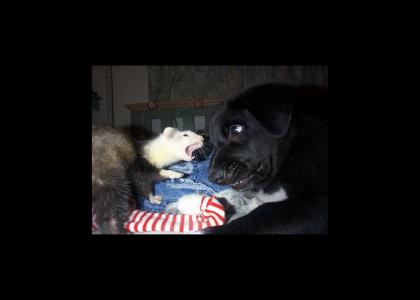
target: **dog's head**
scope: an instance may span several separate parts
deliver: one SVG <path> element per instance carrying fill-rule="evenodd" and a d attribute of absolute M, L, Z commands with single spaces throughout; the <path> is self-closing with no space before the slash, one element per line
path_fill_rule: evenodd
<path fill-rule="evenodd" d="M 268 183 L 277 173 L 282 157 L 286 152 L 288 142 L 287 138 L 292 116 L 292 99 L 293 87 L 279 84 L 266 84 L 250 88 L 235 96 L 226 100 L 222 106 L 212 117 L 209 128 L 210 140 L 215 148 L 210 167 L 209 180 L 217 184 L 229 185 L 238 190 L 258 190 Z"/>

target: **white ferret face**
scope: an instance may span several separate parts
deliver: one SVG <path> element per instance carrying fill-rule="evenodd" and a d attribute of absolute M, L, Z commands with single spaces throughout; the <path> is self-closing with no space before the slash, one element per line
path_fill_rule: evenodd
<path fill-rule="evenodd" d="M 172 145 L 171 149 L 175 152 L 180 159 L 187 161 L 191 161 L 194 157 L 192 156 L 192 152 L 197 149 L 201 148 L 203 145 L 204 138 L 201 136 L 189 130 L 185 131 L 179 131 L 175 128 L 170 127 L 166 127 L 163 132 L 163 138 L 171 145 Z"/>

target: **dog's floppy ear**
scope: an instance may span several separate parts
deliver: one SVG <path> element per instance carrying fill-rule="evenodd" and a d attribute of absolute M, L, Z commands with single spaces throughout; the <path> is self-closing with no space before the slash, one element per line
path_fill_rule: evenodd
<path fill-rule="evenodd" d="M 292 98 L 293 94 L 293 87 L 275 83 L 273 84 L 265 84 L 249 88 L 233 99 L 231 106 L 238 108 L 245 108 L 256 118 L 259 123 L 271 133 L 279 137 L 284 137 L 288 132 L 290 124 L 292 118 L 293 106 Z"/>
<path fill-rule="evenodd" d="M 293 106 L 291 99 L 287 99 L 284 101 L 280 101 L 283 103 L 278 103 L 260 104 L 263 106 L 254 111 L 250 111 L 260 124 L 264 127 L 271 133 L 281 138 L 287 135 L 292 117 Z"/>

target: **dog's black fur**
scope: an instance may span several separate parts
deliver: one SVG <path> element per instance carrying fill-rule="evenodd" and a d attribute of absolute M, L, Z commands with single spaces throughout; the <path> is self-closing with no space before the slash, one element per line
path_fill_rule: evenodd
<path fill-rule="evenodd" d="M 254 192 L 261 190 L 266 194 L 272 194 L 282 187 L 286 192 L 288 197 L 285 201 L 263 204 L 247 215 L 223 226 L 207 229 L 205 233 L 269 234 L 273 233 L 288 234 L 328 234 L 328 90 L 318 88 L 302 88 L 273 83 L 252 87 L 225 101 L 212 118 L 209 125 L 210 140 L 216 149 L 212 158 L 209 178 L 212 182 L 229 185 L 236 189 Z M 239 124 L 243 130 L 238 134 L 235 130 Z"/>

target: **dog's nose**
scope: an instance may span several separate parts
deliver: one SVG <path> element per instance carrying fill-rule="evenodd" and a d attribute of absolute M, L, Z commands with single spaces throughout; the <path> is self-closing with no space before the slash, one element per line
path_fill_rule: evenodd
<path fill-rule="evenodd" d="M 215 169 L 213 168 L 209 173 L 209 180 L 214 183 L 221 184 L 221 185 L 224 184 L 225 176 L 225 172 L 221 169 Z"/>

